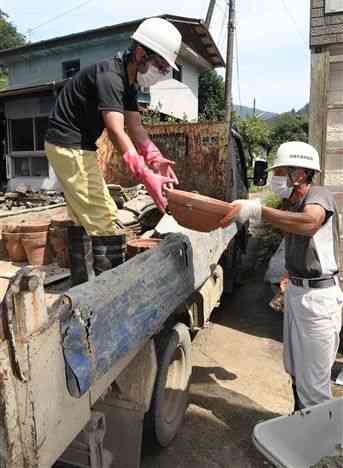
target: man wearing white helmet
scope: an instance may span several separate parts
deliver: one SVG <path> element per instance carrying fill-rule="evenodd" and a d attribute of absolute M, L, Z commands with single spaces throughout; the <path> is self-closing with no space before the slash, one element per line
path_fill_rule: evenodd
<path fill-rule="evenodd" d="M 128 168 L 137 179 L 142 182 L 160 210 L 164 211 L 167 203 L 162 189 L 168 184 L 177 183 L 177 178 L 171 166 L 173 163 L 164 157 L 150 139 L 141 122 L 137 101 L 137 87 L 151 87 L 165 77 L 172 68 L 177 69 L 176 61 L 182 40 L 180 32 L 169 22 L 160 18 L 151 18 L 142 22 L 132 37 L 132 46 L 123 54 L 84 68 L 67 81 L 59 95 L 50 116 L 45 147 L 48 158 L 61 184 L 71 218 L 78 226 L 71 227 L 69 231 L 72 277 L 73 284 L 78 284 L 94 276 L 93 263 L 96 274 L 123 262 L 123 236 L 116 235 L 118 228 L 116 221 L 117 208 L 110 195 L 96 162 L 96 141 L 106 127 L 111 141 L 118 147 Z"/>
<path fill-rule="evenodd" d="M 292 384 L 296 410 L 320 403 L 331 398 L 331 369 L 336 357 L 339 343 L 343 295 L 338 283 L 338 247 L 339 239 L 337 211 L 332 193 L 324 187 L 312 185 L 313 176 L 320 172 L 319 155 L 312 146 L 301 142 L 288 142 L 279 147 L 272 169 L 271 189 L 285 200 L 285 211 L 262 206 L 259 200 L 240 200 L 233 202 L 241 207 L 237 221 L 244 223 L 249 219 L 262 220 L 279 228 L 285 232 L 285 261 L 289 279 L 289 284 L 285 299 L 284 332 L 284 363 L 286 371 L 292 376 Z"/>

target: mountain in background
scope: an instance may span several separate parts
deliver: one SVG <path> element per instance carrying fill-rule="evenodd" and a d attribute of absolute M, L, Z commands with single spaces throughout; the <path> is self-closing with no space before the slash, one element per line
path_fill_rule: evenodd
<path fill-rule="evenodd" d="M 297 114 L 308 114 L 309 112 L 309 108 L 310 104 L 308 102 L 306 105 L 297 111 Z"/>
<path fill-rule="evenodd" d="M 244 106 L 234 105 L 234 110 L 238 116 L 242 118 L 251 117 L 254 115 L 254 109 L 246 106 Z M 281 114 L 268 111 L 264 111 L 259 109 L 255 109 L 255 114 L 258 117 L 262 120 L 272 120 L 277 119 L 277 117 L 281 115 Z M 307 114 L 309 113 L 309 103 L 303 107 L 299 109 L 299 110 L 295 112 L 300 115 Z M 292 110 L 288 111 L 292 113 Z"/>
<path fill-rule="evenodd" d="M 237 115 L 242 118 L 251 117 L 254 115 L 254 109 L 246 106 L 242 106 L 236 105 L 235 104 L 234 109 Z M 267 120 L 278 116 L 278 114 L 273 112 L 265 111 L 259 109 L 255 109 L 255 115 L 262 119 L 263 120 Z"/>

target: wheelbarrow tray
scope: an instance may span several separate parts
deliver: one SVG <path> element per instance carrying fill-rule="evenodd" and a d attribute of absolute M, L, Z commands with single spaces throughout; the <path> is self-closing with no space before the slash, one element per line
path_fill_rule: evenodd
<path fill-rule="evenodd" d="M 341 455 L 340 449 L 343 443 L 343 397 L 317 405 L 289 416 L 281 416 L 256 425 L 253 432 L 253 441 L 257 449 L 275 466 L 279 468 L 308 468 L 316 464 L 324 457 Z"/>

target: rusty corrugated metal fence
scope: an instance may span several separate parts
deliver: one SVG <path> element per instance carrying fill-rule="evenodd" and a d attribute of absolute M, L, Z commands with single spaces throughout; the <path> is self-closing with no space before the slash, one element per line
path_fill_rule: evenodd
<path fill-rule="evenodd" d="M 145 127 L 152 139 L 166 158 L 175 161 L 175 170 L 180 182 L 179 189 L 194 191 L 221 199 L 225 199 L 228 174 L 231 169 L 231 161 L 229 157 L 229 147 L 227 126 L 223 123 L 189 123 L 185 124 L 164 124 Z M 123 164 L 122 156 L 113 147 L 105 131 L 98 141 L 98 162 L 108 184 L 118 184 L 124 186 L 131 186 L 137 183 L 130 175 Z"/>

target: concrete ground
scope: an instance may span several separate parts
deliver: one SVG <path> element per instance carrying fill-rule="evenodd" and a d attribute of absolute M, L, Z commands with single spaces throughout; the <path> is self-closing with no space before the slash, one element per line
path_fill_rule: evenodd
<path fill-rule="evenodd" d="M 215 313 L 208 328 L 200 332 L 194 341 L 192 354 L 193 364 L 192 384 L 190 390 L 190 404 L 183 427 L 172 445 L 158 454 L 144 457 L 142 468 L 191 468 L 195 467 L 210 468 L 225 467 L 236 468 L 265 467 L 269 465 L 253 446 L 251 436 L 255 423 L 291 411 L 292 403 L 288 378 L 282 367 L 282 346 L 281 341 L 282 315 L 268 308 L 268 298 L 271 297 L 270 290 L 263 285 L 261 274 L 246 280 L 244 285 L 240 286 L 232 297 L 226 297 L 220 307 Z"/>
<path fill-rule="evenodd" d="M 266 264 L 260 261 L 264 243 L 258 236 L 251 239 L 249 251 L 245 259 L 242 283 L 231 297 L 225 297 L 220 307 L 214 314 L 208 328 L 200 332 L 193 343 L 193 372 L 190 390 L 190 404 L 182 429 L 170 447 L 152 455 L 143 457 L 142 468 L 259 468 L 271 466 L 254 447 L 251 438 L 254 426 L 259 422 L 279 415 L 290 414 L 293 404 L 289 378 L 282 368 L 282 313 L 272 310 L 268 305 L 272 293 L 269 286 L 262 281 Z M 340 394 L 339 388 L 335 386 L 336 396 Z"/>

